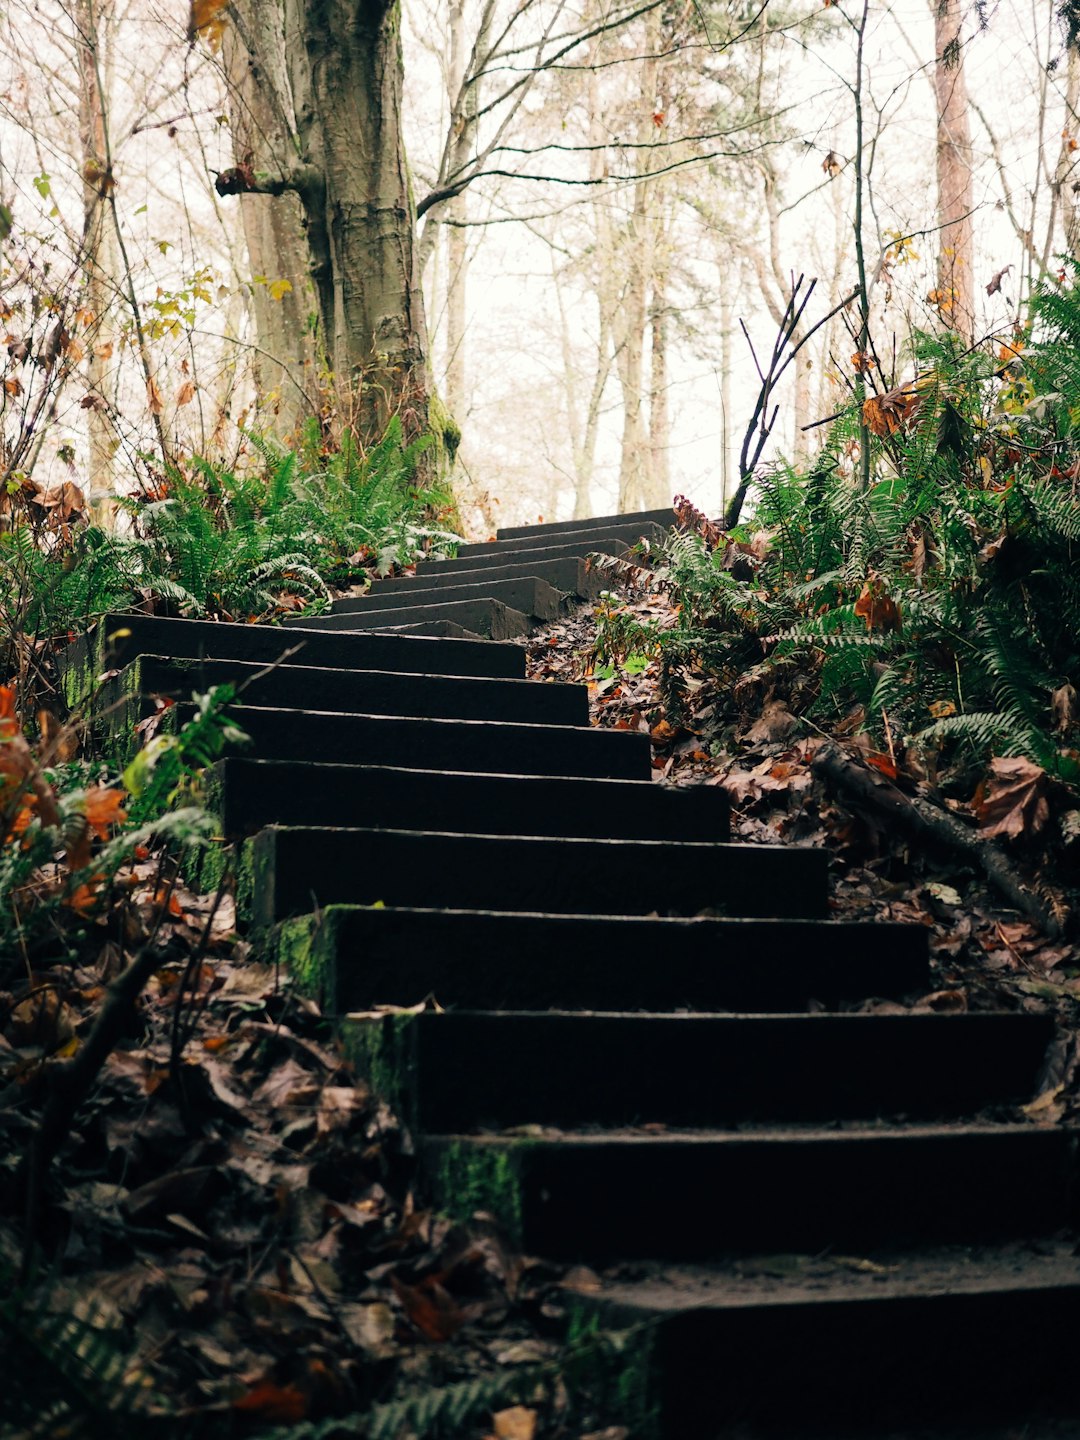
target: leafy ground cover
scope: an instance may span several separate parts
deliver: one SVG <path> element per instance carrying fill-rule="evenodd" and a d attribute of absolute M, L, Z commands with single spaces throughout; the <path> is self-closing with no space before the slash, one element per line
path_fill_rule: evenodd
<path fill-rule="evenodd" d="M 338 448 L 326 449 L 316 426 L 309 427 L 294 450 L 249 437 L 232 467 L 193 458 L 151 475 L 118 502 L 118 522 L 109 528 L 91 522 L 83 492 L 72 480 L 47 490 L 31 479 L 0 489 L 0 680 L 15 679 L 28 714 L 42 705 L 58 711 L 53 653 L 105 612 L 133 609 L 159 614 L 243 622 L 269 622 L 284 615 L 323 610 L 335 595 L 364 590 L 373 575 L 406 571 L 421 555 L 445 553 L 455 542 L 456 511 L 448 494 L 416 485 L 417 465 L 430 437 L 405 445 L 399 420 L 392 419 L 380 444 L 362 453 L 346 432 Z"/>

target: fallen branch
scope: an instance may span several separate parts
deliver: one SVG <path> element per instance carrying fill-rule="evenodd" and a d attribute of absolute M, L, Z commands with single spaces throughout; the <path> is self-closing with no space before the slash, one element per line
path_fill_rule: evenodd
<path fill-rule="evenodd" d="M 883 817 L 910 840 L 960 854 L 980 869 L 987 879 L 1020 911 L 1039 926 L 1050 938 L 1061 938 L 1062 923 L 1040 896 L 1018 876 L 1005 854 L 993 841 L 980 838 L 955 817 L 921 798 L 906 795 L 885 778 L 829 742 L 818 749 L 811 762 L 811 771 L 837 792 L 852 808 Z"/>

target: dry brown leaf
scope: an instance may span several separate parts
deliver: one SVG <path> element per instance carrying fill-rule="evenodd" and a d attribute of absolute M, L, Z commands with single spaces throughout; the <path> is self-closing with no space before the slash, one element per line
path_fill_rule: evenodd
<path fill-rule="evenodd" d="M 1049 808 L 1045 793 L 1046 774 L 1042 767 L 1023 757 L 998 758 L 991 760 L 989 778 L 981 783 L 976 794 L 973 808 L 978 819 L 980 832 L 984 838 L 1005 837 L 1015 839 L 1022 835 L 1032 839 L 1041 833 L 1049 817 Z"/>
<path fill-rule="evenodd" d="M 1077 720 L 1077 690 L 1067 682 L 1052 693 L 1051 708 L 1055 730 L 1062 734 L 1068 731 Z"/>
<path fill-rule="evenodd" d="M 868 428 L 875 434 L 884 438 L 892 435 L 915 416 L 921 403 L 921 397 L 912 384 L 906 384 L 878 395 L 871 396 L 863 403 L 863 419 Z"/>
<path fill-rule="evenodd" d="M 185 380 L 178 389 L 175 400 L 177 408 L 183 407 L 191 403 L 195 395 L 195 386 L 191 380 Z"/>
<path fill-rule="evenodd" d="M 536 1411 L 522 1406 L 514 1406 L 497 1412 L 493 1414 L 494 1433 L 498 1440 L 534 1440 L 538 1419 Z"/>
<path fill-rule="evenodd" d="M 149 408 L 154 415 L 160 415 L 163 411 L 164 406 L 160 390 L 154 378 L 149 376 L 146 383 L 147 399 Z"/>

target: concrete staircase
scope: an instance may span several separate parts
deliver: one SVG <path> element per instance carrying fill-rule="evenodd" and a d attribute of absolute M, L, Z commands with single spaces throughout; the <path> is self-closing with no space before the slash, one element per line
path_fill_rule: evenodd
<path fill-rule="evenodd" d="M 1041 1015 L 840 1012 L 843 1001 L 915 994 L 929 987 L 926 933 L 917 927 L 829 921 L 825 853 L 730 843 L 726 799 L 718 788 L 667 789 L 653 781 L 646 736 L 589 728 L 585 688 L 525 682 L 523 648 L 476 638 L 518 636 L 598 589 L 583 557 L 595 550 L 613 554 L 672 519 L 662 512 L 516 530 L 334 606 L 330 615 L 277 630 L 117 615 L 68 656 L 69 688 L 116 669 L 101 698 L 126 727 L 161 694 L 178 699 L 227 678 L 244 686 L 236 716 L 255 740 L 251 754 L 217 764 L 211 781 L 225 836 L 241 844 L 241 899 L 253 931 L 333 1013 L 344 1016 L 436 998 L 442 1009 L 342 1019 L 356 1059 L 412 1126 L 431 1198 L 454 1215 L 491 1211 L 525 1250 L 594 1267 L 566 1298 L 578 1321 L 625 1327 L 630 1435 L 708 1438 L 735 1422 L 797 1436 L 1012 1410 L 1024 1416 L 1049 1400 L 1079 1408 L 1080 1271 L 1071 1236 L 1076 1217 L 1076 1134 L 1026 1121 L 1017 1107 L 1035 1094 L 1052 1029 Z"/>

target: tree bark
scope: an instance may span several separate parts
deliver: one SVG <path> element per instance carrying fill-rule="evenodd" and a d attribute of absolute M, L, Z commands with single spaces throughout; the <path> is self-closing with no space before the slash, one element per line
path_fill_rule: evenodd
<path fill-rule="evenodd" d="M 452 223 L 445 225 L 447 240 L 445 401 L 450 414 L 460 421 L 465 411 L 466 397 L 466 365 L 465 346 L 467 274 L 468 260 L 465 231 L 461 224 L 466 220 L 467 195 L 463 194 L 448 202 L 444 219 Z M 447 88 L 451 109 L 458 103 L 465 72 L 464 0 L 451 0 L 449 16 L 450 57 Z M 470 90 L 467 107 L 475 117 L 475 85 Z"/>
<path fill-rule="evenodd" d="M 118 289 L 115 238 L 105 200 L 114 178 L 109 172 L 105 103 L 101 88 L 108 71 L 107 32 L 112 14 L 106 2 L 93 5 L 90 0 L 77 0 L 74 10 L 79 76 L 79 126 L 83 184 L 83 225 L 82 250 L 85 279 L 84 307 L 92 314 L 86 368 L 87 389 L 95 401 L 87 410 L 88 468 L 88 498 L 95 523 L 111 524 L 110 502 L 115 496 L 116 481 L 114 461 L 119 442 L 112 422 L 109 389 L 117 345 L 114 298 Z"/>
<path fill-rule="evenodd" d="M 974 335 L 973 259 L 973 195 L 972 172 L 973 155 L 961 33 L 962 18 L 959 0 L 930 0 L 934 8 L 935 42 L 934 88 L 937 113 L 936 163 L 938 196 L 939 249 L 937 279 L 938 307 L 943 323 L 970 343 Z"/>
<path fill-rule="evenodd" d="M 1066 252 L 1075 260 L 1080 258 L 1080 148 L 1076 148 L 1080 143 L 1080 50 L 1070 45 L 1067 54 L 1067 63 L 1064 122 L 1061 146 L 1055 178 L 1055 185 L 1059 195 Z"/>
<path fill-rule="evenodd" d="M 254 193 L 240 195 L 241 219 L 252 279 L 251 300 L 256 346 L 251 372 L 267 424 L 279 440 L 292 440 L 304 415 L 318 412 L 315 391 L 316 348 L 314 328 L 308 319 L 317 306 L 309 274 L 302 207 L 294 192 L 274 196 Z M 228 81 L 230 125 L 236 162 L 258 171 L 272 171 L 287 143 L 281 116 L 270 102 L 270 88 L 259 83 L 258 70 L 260 63 L 273 73 L 275 88 L 280 92 L 284 81 L 284 45 L 273 46 L 267 33 L 258 58 L 250 54 L 237 29 L 230 28 L 223 38 L 222 57 Z M 253 33 L 249 6 L 241 31 Z"/>
<path fill-rule="evenodd" d="M 333 370 L 341 414 L 367 444 L 382 434 L 391 415 L 400 415 L 407 438 L 423 432 L 428 426 L 427 336 L 415 254 L 415 210 L 409 186 L 401 123 L 403 79 L 399 0 L 252 0 L 250 50 L 257 63 L 252 72 L 276 113 L 291 117 L 294 133 L 290 154 L 278 158 L 277 172 L 264 175 L 244 165 L 217 178 L 221 194 L 297 192 L 303 208 L 309 264 L 317 295 L 321 345 Z M 275 91 L 272 68 L 263 59 L 283 37 L 287 97 Z"/>

